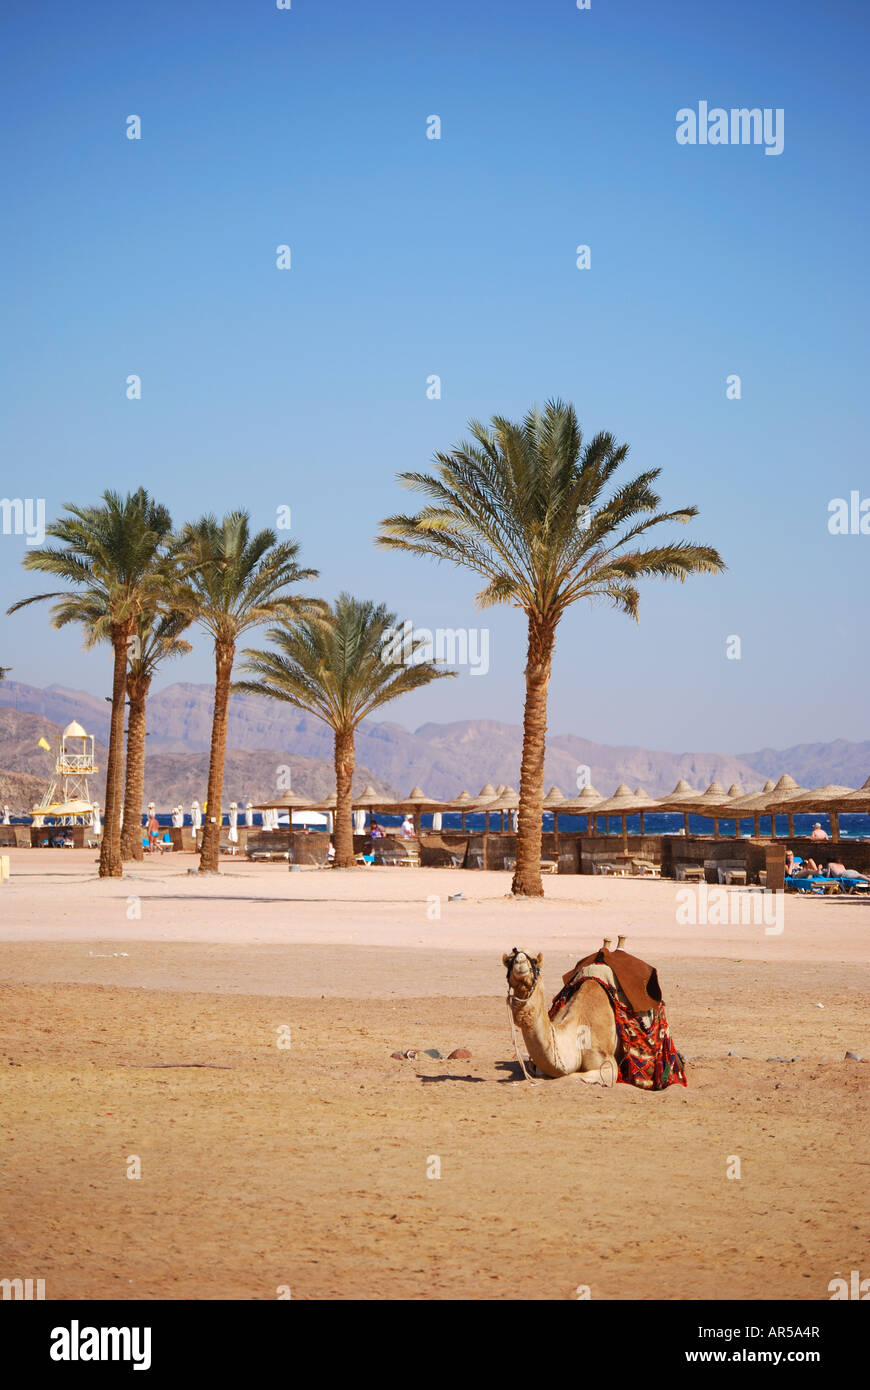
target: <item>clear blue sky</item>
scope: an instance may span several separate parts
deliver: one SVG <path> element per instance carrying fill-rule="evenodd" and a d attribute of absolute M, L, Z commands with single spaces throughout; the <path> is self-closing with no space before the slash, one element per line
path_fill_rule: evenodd
<path fill-rule="evenodd" d="M 608 429 L 630 444 L 634 470 L 661 465 L 664 502 L 701 508 L 690 534 L 721 549 L 728 575 L 646 588 L 639 627 L 607 610 L 577 609 L 562 623 L 551 691 L 551 731 L 661 748 L 743 750 L 815 739 L 866 738 L 868 536 L 829 535 L 828 499 L 870 489 L 867 455 L 867 144 L 864 102 L 869 10 L 857 0 L 732 0 L 732 4 L 598 0 L 581 13 L 572 0 L 294 0 L 289 12 L 265 0 L 159 0 L 43 6 L 12 0 L 4 6 L 5 175 L 2 494 L 44 496 L 50 518 L 69 500 L 93 502 L 105 488 L 150 487 L 179 520 L 245 505 L 258 525 L 274 524 L 277 506 L 290 505 L 304 562 L 320 569 L 319 591 L 382 598 L 418 626 L 491 628 L 491 670 L 399 701 L 387 716 L 408 724 L 484 716 L 521 719 L 524 622 L 515 611 L 476 613 L 474 576 L 374 550 L 378 520 L 409 502 L 394 477 L 461 439 L 469 416 L 517 415 L 555 395 L 574 401 L 587 432 Z M 108 654 L 82 652 L 76 632 L 53 633 L 40 608 L 0 619 L 0 660 L 19 681 L 108 691 Z M 699 104 L 785 109 L 785 151 L 771 158 L 759 146 L 678 146 L 676 111 Z M 3 606 L 45 584 L 21 569 L 22 537 L 0 536 Z M 211 679 L 208 645 L 200 639 L 194 656 L 165 668 L 157 684 Z M 727 374 L 741 375 L 743 399 L 725 400 Z M 128 374 L 142 376 L 142 401 L 124 398 Z M 276 247 L 292 246 L 292 270 L 275 269 Z M 742 659 L 725 660 L 726 637 L 741 636 Z M 142 140 L 125 138 L 127 115 L 141 116 Z M 591 246 L 591 270 L 575 268 L 577 244 Z M 426 116 L 442 118 L 442 140 L 426 139 Z M 442 400 L 426 399 L 428 375 L 442 377 Z"/>

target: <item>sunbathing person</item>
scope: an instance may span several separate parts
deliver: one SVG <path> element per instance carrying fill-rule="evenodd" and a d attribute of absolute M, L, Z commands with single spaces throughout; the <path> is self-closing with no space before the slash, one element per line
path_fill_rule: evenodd
<path fill-rule="evenodd" d="M 813 877 L 821 872 L 820 868 L 813 859 L 804 860 L 795 856 L 789 849 L 786 853 L 786 861 L 785 872 L 787 877 Z"/>
<path fill-rule="evenodd" d="M 828 863 L 827 867 L 823 871 L 829 877 L 843 877 L 860 879 L 864 879 L 868 876 L 852 869 L 847 869 L 843 864 L 833 861 Z"/>

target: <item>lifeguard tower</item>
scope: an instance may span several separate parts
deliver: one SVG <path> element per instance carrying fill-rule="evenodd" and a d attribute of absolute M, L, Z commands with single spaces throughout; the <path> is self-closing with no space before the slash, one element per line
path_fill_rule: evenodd
<path fill-rule="evenodd" d="M 77 721 L 72 721 L 55 741 L 55 772 L 49 787 L 39 805 L 33 808 L 34 824 L 42 826 L 44 817 L 49 817 L 57 824 L 72 825 L 91 820 L 93 805 L 88 785 L 88 777 L 98 772 L 95 757 L 94 736 L 88 734 Z"/>

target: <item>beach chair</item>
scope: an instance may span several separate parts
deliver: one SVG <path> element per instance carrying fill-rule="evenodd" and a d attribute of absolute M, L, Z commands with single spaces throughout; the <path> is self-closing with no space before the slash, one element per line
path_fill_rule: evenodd
<path fill-rule="evenodd" d="M 858 875 L 840 875 L 836 880 L 840 886 L 840 891 L 846 894 L 870 890 L 870 881 L 865 877 Z"/>
<path fill-rule="evenodd" d="M 805 895 L 810 894 L 823 897 L 825 893 L 838 893 L 840 889 L 840 879 L 830 879 L 825 876 L 816 875 L 811 877 L 798 877 L 786 876 L 785 881 L 786 888 Z"/>
<path fill-rule="evenodd" d="M 632 869 L 641 877 L 660 877 L 660 865 L 656 865 L 653 861 L 645 858 L 636 858 L 631 861 Z"/>
<path fill-rule="evenodd" d="M 696 864 L 685 864 L 676 866 L 675 873 L 678 880 L 689 882 L 706 882 L 705 866 Z"/>

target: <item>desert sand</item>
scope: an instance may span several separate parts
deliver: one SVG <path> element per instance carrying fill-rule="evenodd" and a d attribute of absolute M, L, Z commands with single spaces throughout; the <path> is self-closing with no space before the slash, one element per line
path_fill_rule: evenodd
<path fill-rule="evenodd" d="M 867 1066 L 843 1054 L 870 1055 L 867 1007 L 870 901 L 786 899 L 781 934 L 760 925 L 678 925 L 675 883 L 568 876 L 546 878 L 544 902 L 510 901 L 508 873 L 373 868 L 341 873 L 224 861 L 220 877 L 193 877 L 194 856 L 177 854 L 131 866 L 124 880 L 98 881 L 93 851 L 11 851 L 12 878 L 0 887 L 0 1277 L 43 1278 L 47 1298 L 462 1299 L 828 1299 L 831 1279 L 870 1267 L 867 1234 Z M 531 1086 L 522 1079 L 511 1042 L 500 954 L 515 945 L 544 954 L 544 983 L 552 995 L 574 961 L 622 931 L 629 950 L 658 966 L 673 1036 L 687 1061 L 688 1085 L 652 1094 L 621 1085 L 607 1091 L 568 1079 Z M 452 1061 L 418 1054 L 467 1047 L 472 1058 Z M 412 1048 L 417 1059 L 394 1061 L 389 1053 Z"/>

